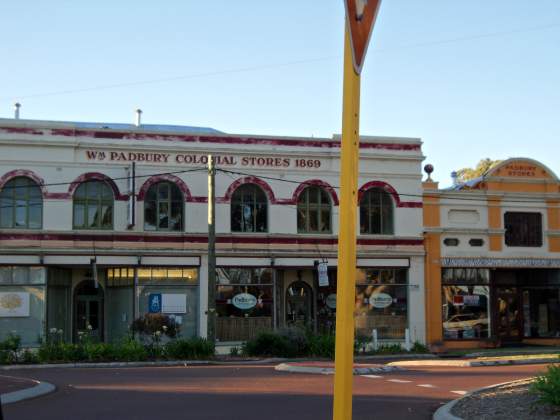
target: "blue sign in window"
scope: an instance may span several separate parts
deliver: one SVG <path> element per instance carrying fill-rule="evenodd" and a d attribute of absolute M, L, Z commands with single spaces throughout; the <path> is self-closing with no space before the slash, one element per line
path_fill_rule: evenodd
<path fill-rule="evenodd" d="M 158 294 L 150 294 L 149 296 L 149 300 L 148 304 L 150 313 L 160 313 L 162 310 L 162 298 L 161 293 L 156 293 Z"/>

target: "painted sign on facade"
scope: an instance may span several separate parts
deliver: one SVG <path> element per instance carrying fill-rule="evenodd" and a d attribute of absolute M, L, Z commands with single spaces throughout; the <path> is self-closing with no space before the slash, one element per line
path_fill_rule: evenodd
<path fill-rule="evenodd" d="M 85 161 L 112 162 L 132 162 L 141 163 L 187 165 L 205 165 L 209 162 L 207 154 L 185 153 L 137 152 L 125 151 L 103 150 L 87 149 L 85 152 Z M 259 155 L 255 156 L 216 155 L 215 159 L 218 166 L 240 167 L 269 168 L 290 169 L 288 168 L 303 169 L 319 169 L 323 164 L 320 159 L 298 158 L 270 156 Z"/>
<path fill-rule="evenodd" d="M 162 310 L 162 296 L 159 292 L 154 294 L 150 294 L 149 296 L 149 300 L 148 304 L 150 313 L 160 313 Z"/>
<path fill-rule="evenodd" d="M 389 306 L 393 303 L 393 299 L 391 295 L 384 293 L 375 293 L 370 296 L 369 301 L 370 306 L 374 307 L 375 308 L 381 309 L 385 308 Z"/>
<path fill-rule="evenodd" d="M 30 294 L 22 292 L 5 292 L 0 294 L 0 317 L 26 317 L 30 316 Z"/>
<path fill-rule="evenodd" d="M 253 308 L 257 303 L 257 298 L 251 294 L 245 293 L 241 293 L 234 296 L 231 300 L 232 304 L 239 309 L 243 310 L 247 310 Z"/>
<path fill-rule="evenodd" d="M 187 299 L 185 294 L 162 294 L 162 313 L 183 314 L 187 312 L 187 308 L 186 303 L 187 303 Z"/>
<path fill-rule="evenodd" d="M 330 308 L 331 309 L 336 309 L 336 294 L 333 293 L 328 295 L 325 302 L 326 306 Z"/>

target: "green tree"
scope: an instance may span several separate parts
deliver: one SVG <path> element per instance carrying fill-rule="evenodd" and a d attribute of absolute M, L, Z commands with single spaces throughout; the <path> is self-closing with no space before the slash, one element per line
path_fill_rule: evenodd
<path fill-rule="evenodd" d="M 489 158 L 486 158 L 479 161 L 475 168 L 463 168 L 458 170 L 457 172 L 458 182 L 465 182 L 483 175 L 489 170 L 502 162 L 502 160 L 493 160 Z"/>

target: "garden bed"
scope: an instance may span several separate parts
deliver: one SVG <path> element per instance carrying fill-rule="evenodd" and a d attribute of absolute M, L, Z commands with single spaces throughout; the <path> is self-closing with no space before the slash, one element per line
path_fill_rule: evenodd
<path fill-rule="evenodd" d="M 532 379 L 519 381 L 488 389 L 482 390 L 459 400 L 452 410 L 452 414 L 466 420 L 491 420 L 529 419 L 540 420 L 558 419 L 560 416 L 560 407 L 555 407 L 540 400 L 539 395 L 530 391 L 531 384 L 535 381 Z"/>

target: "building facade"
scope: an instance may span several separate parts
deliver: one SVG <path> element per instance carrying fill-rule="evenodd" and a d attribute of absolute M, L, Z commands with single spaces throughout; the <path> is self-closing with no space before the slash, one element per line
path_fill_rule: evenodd
<path fill-rule="evenodd" d="M 427 338 L 429 343 L 451 348 L 483 347 L 523 343 L 530 344 L 560 344 L 560 181 L 552 171 L 540 163 L 530 159 L 517 158 L 504 161 L 490 170 L 480 178 L 442 190 L 430 179 L 424 183 L 424 215 L 426 258 L 426 298 Z"/>
<path fill-rule="evenodd" d="M 149 312 L 162 312 L 176 321 L 183 336 L 206 336 L 208 292 L 208 154 L 215 156 L 217 284 L 216 289 L 216 337 L 221 343 L 238 342 L 252 337 L 257 331 L 299 325 L 321 333 L 333 331 L 336 306 L 337 257 L 338 199 L 340 139 L 300 138 L 229 135 L 214 130 L 189 127 L 76 123 L 1 119 L 0 124 L 0 336 L 15 330 L 27 345 L 34 345 L 53 328 L 74 341 L 80 332 L 86 331 L 104 341 L 116 341 L 127 335 L 132 321 Z M 369 336 L 375 328 L 381 340 L 403 341 L 407 328 L 413 341 L 425 341 L 424 239 L 422 225 L 421 140 L 405 138 L 362 137 L 360 151 L 356 325 L 357 334 Z"/>

